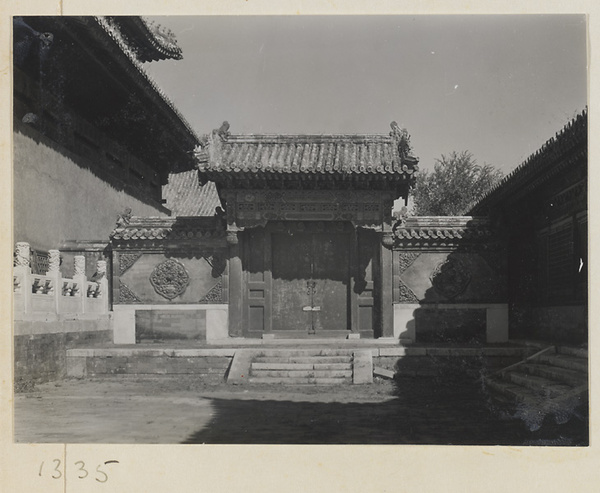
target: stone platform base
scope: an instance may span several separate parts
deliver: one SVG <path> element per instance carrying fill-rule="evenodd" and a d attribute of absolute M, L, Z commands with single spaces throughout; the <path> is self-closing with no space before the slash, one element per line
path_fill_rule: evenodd
<path fill-rule="evenodd" d="M 347 355 L 353 357 L 353 373 L 349 375 L 334 372 L 348 370 L 344 368 L 327 368 L 318 361 L 290 361 L 286 363 L 305 365 L 301 367 L 262 368 L 271 371 L 288 372 L 283 377 L 317 378 L 316 370 L 333 370 L 332 378 L 340 376 L 351 378 L 354 383 L 372 383 L 374 368 L 387 370 L 384 374 L 411 376 L 429 376 L 437 374 L 441 362 L 450 360 L 456 363 L 457 368 L 468 366 L 478 371 L 492 371 L 518 361 L 533 353 L 535 348 L 522 346 L 501 347 L 493 346 L 469 347 L 410 346 L 377 346 L 360 344 L 361 341 L 343 341 L 335 344 L 316 346 L 288 345 L 284 347 L 278 346 L 212 347 L 188 348 L 173 346 L 169 347 L 157 345 L 79 349 L 67 350 L 67 376 L 77 378 L 123 375 L 141 376 L 156 375 L 192 374 L 209 383 L 220 383 L 226 380 L 233 383 L 250 375 L 251 364 L 256 355 L 276 358 L 271 363 L 282 364 L 283 358 L 316 357 L 337 357 Z M 318 377 L 329 378 L 331 376 L 319 373 Z M 296 370 L 306 372 L 291 375 Z M 337 363 L 323 360 L 322 364 Z M 318 365 L 305 368 L 308 363 Z M 287 380 L 291 385 L 298 382 Z M 319 383 L 313 380 L 304 383 Z"/>

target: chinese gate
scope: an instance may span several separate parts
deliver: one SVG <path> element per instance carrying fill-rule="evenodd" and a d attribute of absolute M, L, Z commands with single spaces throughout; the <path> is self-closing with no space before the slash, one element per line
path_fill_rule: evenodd
<path fill-rule="evenodd" d="M 229 247 L 229 335 L 235 337 L 348 337 L 389 337 L 393 335 L 391 274 L 392 256 L 392 205 L 400 197 L 407 199 L 418 160 L 411 155 L 408 134 L 393 123 L 390 135 L 231 135 L 225 122 L 222 127 L 206 136 L 197 152 L 200 182 L 215 181 L 221 202 Z"/>

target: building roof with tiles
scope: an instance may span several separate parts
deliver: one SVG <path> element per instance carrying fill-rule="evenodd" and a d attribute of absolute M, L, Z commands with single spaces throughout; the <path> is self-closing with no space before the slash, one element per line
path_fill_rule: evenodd
<path fill-rule="evenodd" d="M 501 181 L 467 213 L 480 215 L 488 213 L 490 209 L 510 197 L 513 200 L 527 196 L 544 184 L 564 171 L 580 165 L 587 165 L 587 149 L 588 137 L 587 110 L 584 110 L 553 137 Z"/>
<path fill-rule="evenodd" d="M 283 182 L 347 181 L 352 183 L 374 181 L 387 182 L 395 186 L 399 184 L 410 186 L 418 169 L 418 159 L 412 155 L 408 133 L 392 122 L 392 130 L 389 135 L 235 135 L 228 133 L 229 126 L 226 121 L 221 128 L 202 138 L 196 153 L 199 174 L 202 181 L 211 180 L 218 182 L 246 181 Z"/>
<path fill-rule="evenodd" d="M 167 185 L 163 186 L 163 197 L 166 201 L 166 207 L 171 210 L 173 216 L 213 216 L 217 207 L 221 205 L 214 182 L 208 182 L 201 186 L 198 180 L 198 173 L 194 170 L 177 173 L 170 173 Z"/>
<path fill-rule="evenodd" d="M 476 241 L 488 241 L 495 235 L 487 217 L 467 216 L 412 216 L 400 220 L 395 223 L 393 230 L 396 244 L 401 245 L 420 244 L 424 242 L 435 244 L 439 242 L 460 242 L 465 240 Z"/>

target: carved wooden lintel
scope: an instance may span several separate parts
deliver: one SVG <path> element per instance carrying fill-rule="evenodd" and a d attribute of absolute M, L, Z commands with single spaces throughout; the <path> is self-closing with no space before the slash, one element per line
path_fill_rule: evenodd
<path fill-rule="evenodd" d="M 385 229 L 387 224 L 391 229 L 391 210 L 394 198 L 392 192 L 351 190 L 347 191 L 333 190 L 229 190 L 225 192 L 228 231 L 244 228 L 264 227 L 268 221 L 349 221 L 355 226 L 381 231 Z"/>

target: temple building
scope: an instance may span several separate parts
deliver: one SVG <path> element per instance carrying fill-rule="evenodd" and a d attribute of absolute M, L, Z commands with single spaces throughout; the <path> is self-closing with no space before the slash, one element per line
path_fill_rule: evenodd
<path fill-rule="evenodd" d="M 144 216 L 168 217 L 171 213 L 163 199 L 163 189 L 170 190 L 169 177 L 195 173 L 195 158 L 191 152 L 199 141 L 189 125 L 144 70 L 145 64 L 167 59 L 180 59 L 183 54 L 171 32 L 140 17 L 36 17 L 14 17 L 13 28 L 13 170 L 14 238 L 15 244 L 15 379 L 56 379 L 65 375 L 65 350 L 80 343 L 112 341 L 112 292 L 110 288 L 112 254 L 109 245 L 109 235 L 118 219 L 124 224 L 133 213 Z"/>
<path fill-rule="evenodd" d="M 163 202 L 162 187 L 167 185 L 169 174 L 194 169 L 195 163 L 191 151 L 198 143 L 196 134 L 144 70 L 144 64 L 167 59 L 179 59 L 183 56 L 173 36 L 165 29 L 137 17 L 16 17 L 14 23 L 14 233 L 16 241 L 28 242 L 32 250 L 39 253 L 31 266 L 44 272 L 48 251 L 72 240 L 107 241 L 118 215 L 129 209 L 139 216 L 169 216 L 170 212 Z"/>
<path fill-rule="evenodd" d="M 488 216 L 501 232 L 507 253 L 508 277 L 508 301 L 510 308 L 510 338 L 515 339 L 532 339 L 586 344 L 588 339 L 588 281 L 587 158 L 588 131 L 587 109 L 570 122 L 540 149 L 517 168 L 475 206 L 469 213 Z"/>

